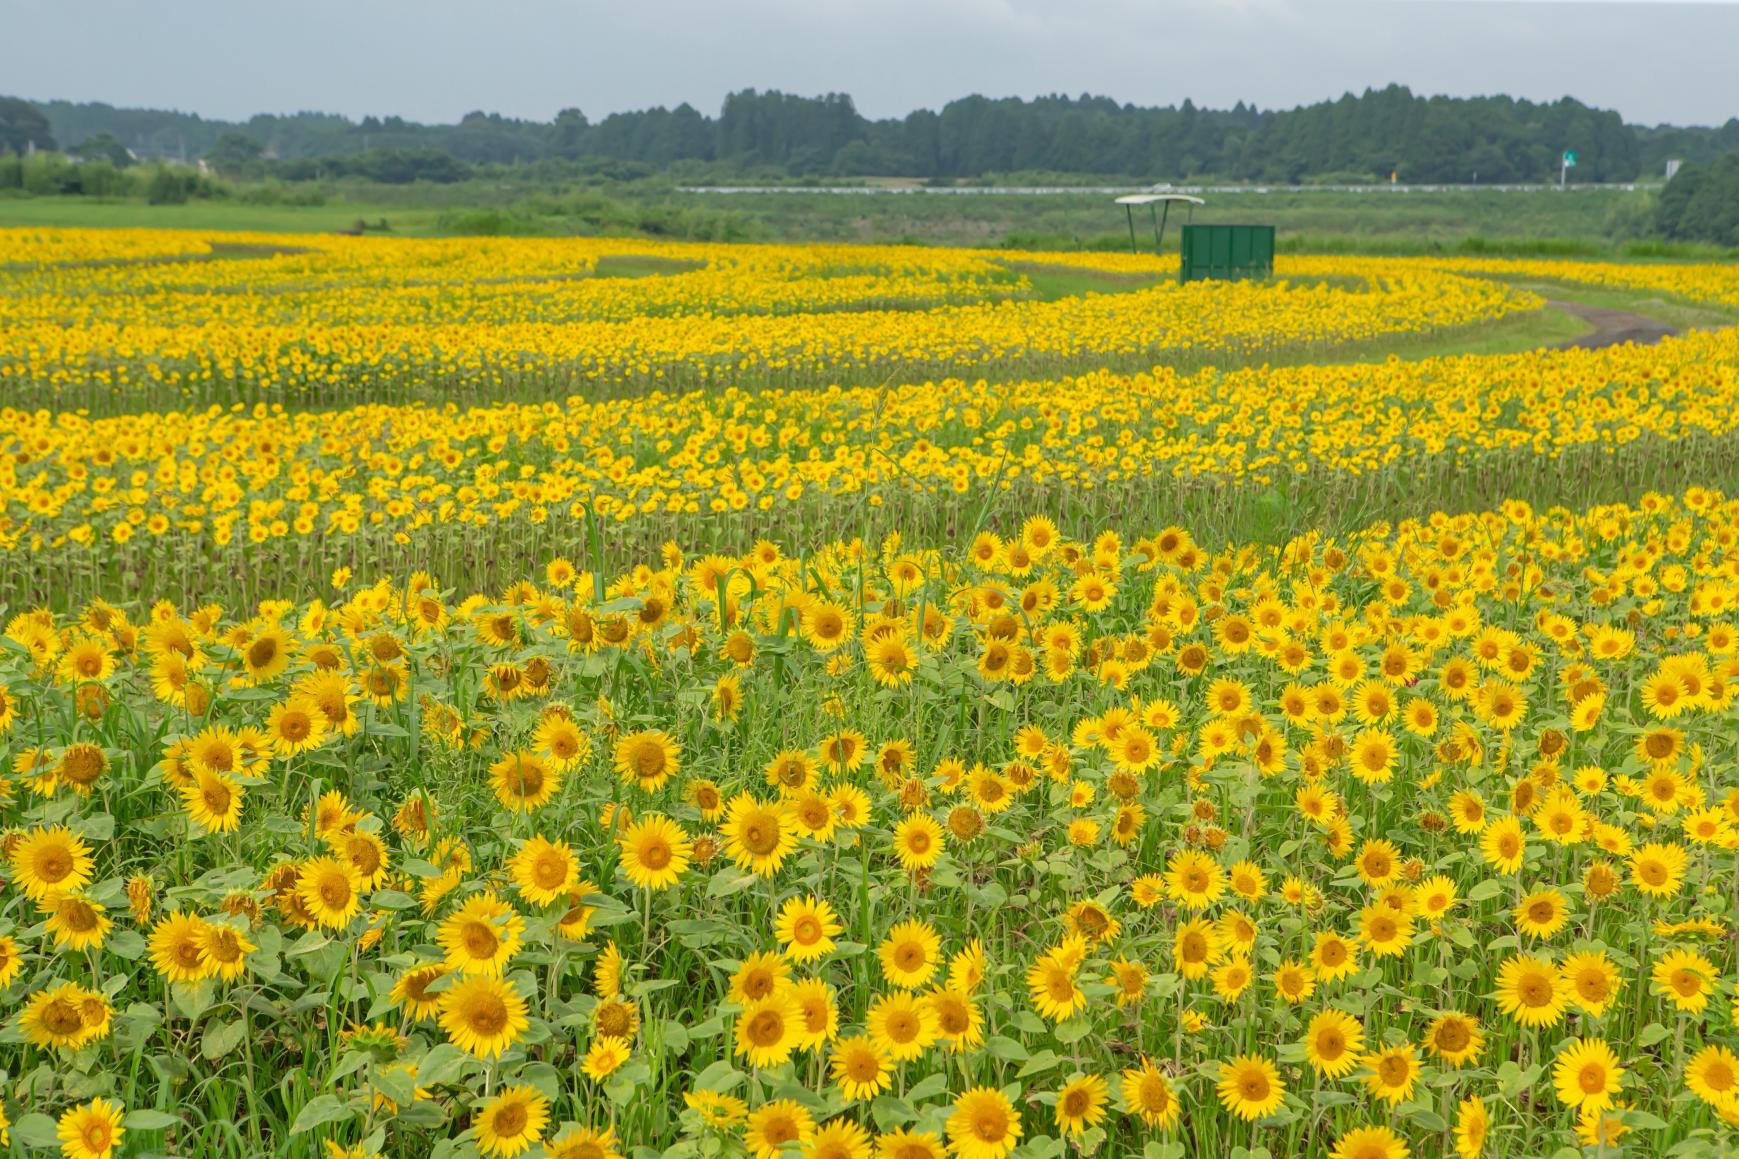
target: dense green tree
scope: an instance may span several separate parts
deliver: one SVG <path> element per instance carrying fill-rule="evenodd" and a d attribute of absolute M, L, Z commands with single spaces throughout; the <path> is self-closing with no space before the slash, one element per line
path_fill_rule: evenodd
<path fill-rule="evenodd" d="M 245 133 L 227 132 L 218 138 L 214 145 L 205 155 L 205 159 L 215 168 L 224 174 L 235 174 L 247 171 L 264 154 L 264 145 Z"/>
<path fill-rule="evenodd" d="M 1655 224 L 1660 234 L 1673 239 L 1706 242 L 1729 247 L 1739 247 L 1739 152 L 1724 154 L 1712 163 L 1686 163 L 1669 182 L 1657 202 Z"/>
<path fill-rule="evenodd" d="M 125 169 L 134 164 L 134 159 L 126 147 L 111 134 L 106 132 L 96 134 L 86 139 L 73 148 L 72 152 L 78 156 L 88 160 L 107 160 L 115 169 Z"/>
<path fill-rule="evenodd" d="M 610 177 L 682 172 L 694 180 L 722 174 L 895 175 L 934 180 L 971 179 L 1020 172 L 1053 172 L 1153 181 L 1211 178 L 1276 183 L 1332 179 L 1382 181 L 1394 170 L 1408 183 L 1554 182 L 1563 149 L 1579 154 L 1570 180 L 1608 182 L 1658 175 L 1666 157 L 1705 162 L 1739 149 L 1739 118 L 1716 129 L 1629 126 L 1616 114 L 1566 98 L 1542 104 L 1508 97 L 1425 97 L 1395 85 L 1288 110 L 1204 109 L 1187 100 L 1175 107 L 1141 107 L 1091 95 L 1050 94 L 1029 99 L 970 96 L 896 119 L 870 120 L 842 93 L 811 97 L 748 89 L 729 95 L 715 118 L 685 104 L 610 115 L 594 123 L 577 109 L 564 109 L 548 124 L 474 111 L 451 125 L 423 125 L 394 116 L 352 119 L 316 113 L 255 117 L 244 123 L 209 121 L 190 114 L 63 102 L 0 101 L 0 126 L 14 125 L 0 147 L 48 133 L 68 141 L 106 134 L 125 148 L 150 158 L 206 158 L 221 168 L 290 180 L 383 174 L 382 181 L 453 180 L 479 166 L 567 165 L 565 172 Z M 243 139 L 264 152 L 247 157 L 236 150 Z"/>
<path fill-rule="evenodd" d="M 43 150 L 52 150 L 56 145 L 49 120 L 37 107 L 21 99 L 12 97 L 0 97 L 0 152 L 25 153 L 32 147 Z"/>

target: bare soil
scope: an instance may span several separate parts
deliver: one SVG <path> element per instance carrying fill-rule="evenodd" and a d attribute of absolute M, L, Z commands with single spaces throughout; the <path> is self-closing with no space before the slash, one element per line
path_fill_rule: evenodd
<path fill-rule="evenodd" d="M 1573 348 L 1596 349 L 1629 343 L 1641 345 L 1653 344 L 1677 334 L 1678 330 L 1654 318 L 1621 310 L 1561 300 L 1549 300 L 1548 304 L 1580 319 L 1594 328 L 1590 333 L 1556 344 L 1555 349 Z"/>

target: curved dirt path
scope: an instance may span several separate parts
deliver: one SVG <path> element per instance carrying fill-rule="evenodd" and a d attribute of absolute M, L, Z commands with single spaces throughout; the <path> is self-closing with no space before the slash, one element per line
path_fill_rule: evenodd
<path fill-rule="evenodd" d="M 1590 333 L 1554 344 L 1551 349 L 1597 349 L 1627 343 L 1649 345 L 1678 334 L 1679 330 L 1654 318 L 1617 309 L 1587 305 L 1575 301 L 1548 299 L 1548 305 L 1579 318 L 1593 328 Z"/>

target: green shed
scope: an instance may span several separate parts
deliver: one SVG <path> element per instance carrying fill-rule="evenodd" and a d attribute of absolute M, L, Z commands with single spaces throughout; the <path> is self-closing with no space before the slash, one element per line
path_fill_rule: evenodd
<path fill-rule="evenodd" d="M 1189 224 L 1182 227 L 1180 280 L 1184 282 L 1207 279 L 1226 280 L 1269 277 L 1272 273 L 1275 249 L 1275 228 L 1270 225 Z"/>

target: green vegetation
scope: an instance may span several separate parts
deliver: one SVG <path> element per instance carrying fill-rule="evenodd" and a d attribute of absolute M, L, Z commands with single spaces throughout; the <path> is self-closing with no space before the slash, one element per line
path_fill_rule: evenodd
<path fill-rule="evenodd" d="M 1739 153 L 1729 153 L 1708 165 L 1686 164 L 1675 176 L 1660 196 L 1656 212 L 1656 228 L 1665 237 L 1739 247 Z"/>
<path fill-rule="evenodd" d="M 149 169 L 121 171 L 93 162 L 130 185 L 131 196 L 0 196 L 0 225 L 243 229 L 282 232 L 353 230 L 360 224 L 407 236 L 462 235 L 646 236 L 681 240 L 883 242 L 1057 250 L 1125 250 L 1129 242 L 1119 211 L 1104 193 L 1066 192 L 1025 195 L 960 195 L 792 192 L 692 194 L 658 181 L 529 193 L 488 182 L 400 186 L 344 181 L 310 188 L 298 204 L 283 200 L 292 187 L 207 180 L 182 203 L 149 204 L 144 191 Z M 1699 242 L 1662 242 L 1653 230 L 1657 195 L 1645 190 L 1585 189 L 1565 193 L 1486 191 L 1406 192 L 1383 189 L 1363 192 L 1285 190 L 1211 194 L 1193 218 L 1200 223 L 1258 221 L 1276 224 L 1282 252 L 1559 257 L 1718 258 L 1728 251 Z M 1176 219 L 1165 242 L 1176 247 Z"/>
<path fill-rule="evenodd" d="M 952 182 L 1038 172 L 1072 176 L 1117 174 L 1146 181 L 1204 178 L 1274 182 L 1386 180 L 1393 171 L 1412 183 L 1540 182 L 1556 179 L 1561 150 L 1577 150 L 1581 182 L 1628 181 L 1659 172 L 1664 158 L 1708 158 L 1739 146 L 1739 121 L 1721 129 L 1645 128 L 1568 98 L 1544 105 L 1502 96 L 1471 98 L 1423 97 L 1393 85 L 1291 110 L 1262 110 L 1240 103 L 1229 109 L 1140 107 L 1097 96 L 989 99 L 975 94 L 896 119 L 868 120 L 843 93 L 810 98 L 773 91 L 732 93 L 714 118 L 687 105 L 613 114 L 595 123 L 578 109 L 565 109 L 547 123 L 473 112 L 454 125 L 423 125 L 392 116 L 351 120 L 326 114 L 254 117 L 245 123 L 214 121 L 188 114 L 49 100 L 40 106 L 57 139 L 69 145 L 106 135 L 146 156 L 202 157 L 226 172 L 304 182 L 351 176 L 387 183 L 448 182 L 510 170 L 539 181 L 594 173 L 620 179 L 668 172 L 682 181 L 705 175 L 755 175 L 763 179 L 901 177 Z"/>

